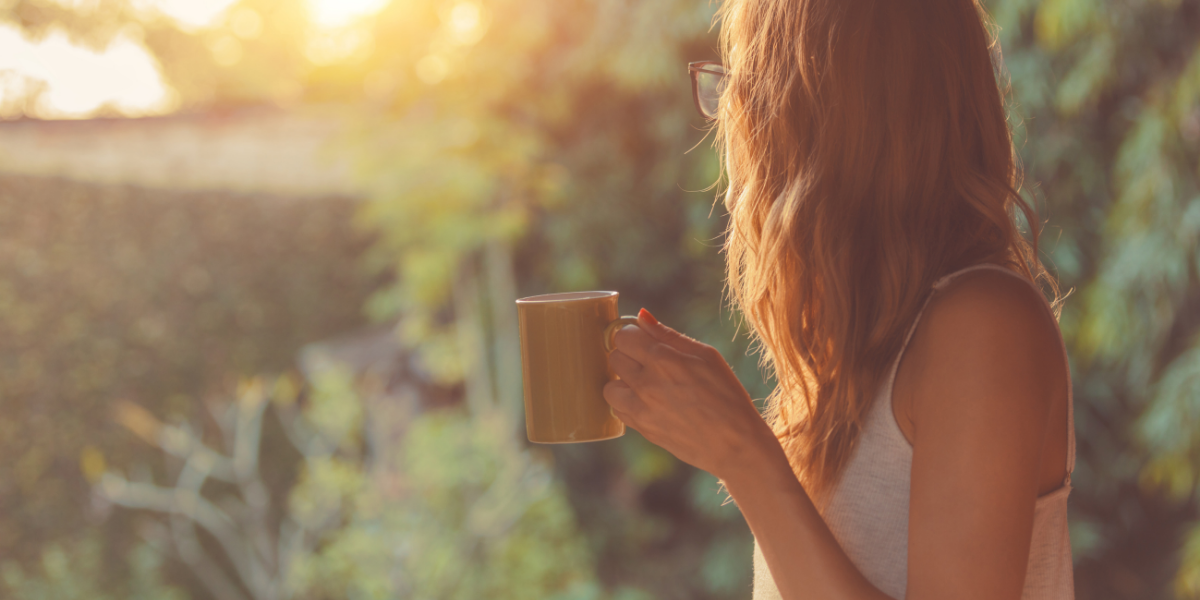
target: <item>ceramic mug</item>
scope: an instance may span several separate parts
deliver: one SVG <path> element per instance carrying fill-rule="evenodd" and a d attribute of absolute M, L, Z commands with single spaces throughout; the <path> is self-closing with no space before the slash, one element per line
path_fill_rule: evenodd
<path fill-rule="evenodd" d="M 569 443 L 612 439 L 624 434 L 625 426 L 612 412 L 602 394 L 604 384 L 616 378 L 608 366 L 607 354 L 612 351 L 612 337 L 620 326 L 637 323 L 636 317 L 618 317 L 618 293 L 614 291 L 590 291 L 539 295 L 516 300 L 520 335 L 527 435 L 532 443 Z"/>

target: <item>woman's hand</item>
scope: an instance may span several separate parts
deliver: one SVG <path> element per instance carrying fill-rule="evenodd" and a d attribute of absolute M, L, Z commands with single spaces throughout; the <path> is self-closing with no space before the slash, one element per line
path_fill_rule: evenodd
<path fill-rule="evenodd" d="M 638 314 L 638 327 L 624 326 L 614 336 L 615 348 L 609 356 L 609 365 L 619 378 L 605 385 L 603 394 L 616 416 L 650 441 L 667 450 L 681 460 L 724 479 L 730 471 L 770 452 L 779 443 L 754 406 L 748 393 L 717 350 L 661 324 L 643 308 Z"/>

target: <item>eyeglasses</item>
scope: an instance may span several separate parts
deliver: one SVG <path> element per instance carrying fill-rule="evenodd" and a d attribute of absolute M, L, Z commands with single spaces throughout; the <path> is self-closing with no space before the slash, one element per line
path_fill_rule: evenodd
<path fill-rule="evenodd" d="M 727 72 L 721 63 L 709 61 L 689 62 L 688 67 L 692 85 L 693 98 L 697 109 L 705 119 L 711 121 L 717 119 L 719 98 L 726 85 Z"/>

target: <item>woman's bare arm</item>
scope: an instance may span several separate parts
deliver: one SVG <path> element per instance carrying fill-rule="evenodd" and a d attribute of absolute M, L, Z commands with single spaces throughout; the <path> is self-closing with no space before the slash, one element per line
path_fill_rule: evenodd
<path fill-rule="evenodd" d="M 1034 507 L 1047 458 L 1053 486 L 1065 478 L 1066 427 L 1050 429 L 1052 409 L 1066 410 L 1067 373 L 1054 325 L 1032 289 L 1012 276 L 992 271 L 966 274 L 930 302 L 928 324 L 913 341 L 911 413 L 913 457 L 909 534 L 909 597 L 916 599 L 960 598 L 967 588 L 975 599 L 1019 599 L 1027 566 Z"/>

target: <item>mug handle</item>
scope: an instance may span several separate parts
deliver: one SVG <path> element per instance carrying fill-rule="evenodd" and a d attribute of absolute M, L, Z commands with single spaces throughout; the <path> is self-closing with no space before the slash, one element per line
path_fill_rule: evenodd
<path fill-rule="evenodd" d="M 625 325 L 638 325 L 638 318 L 634 316 L 621 316 L 608 324 L 603 333 L 603 340 L 606 353 L 611 353 L 614 349 L 612 345 L 613 343 L 612 339 L 617 329 Z"/>

